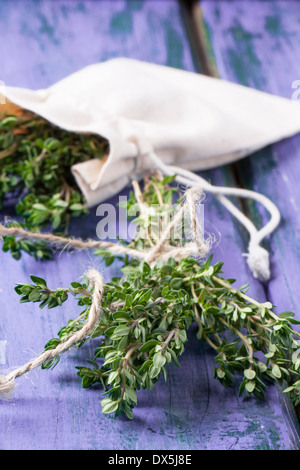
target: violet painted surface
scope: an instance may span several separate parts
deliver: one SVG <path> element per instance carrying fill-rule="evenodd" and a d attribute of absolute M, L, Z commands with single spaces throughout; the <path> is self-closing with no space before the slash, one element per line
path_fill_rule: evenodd
<path fill-rule="evenodd" d="M 4 59 L 1 64 L 1 80 L 15 86 L 25 85 L 33 89 L 45 87 L 90 64 L 121 56 L 145 60 L 145 53 L 158 63 L 191 70 L 193 66 L 187 38 L 182 34 L 182 25 L 178 15 L 178 7 L 174 1 L 166 0 L 155 5 L 155 1 L 131 0 L 127 1 L 95 0 L 58 0 L 54 1 L 42 0 L 1 0 L 0 5 L 0 18 L 1 30 L 0 55 Z"/>
<path fill-rule="evenodd" d="M 296 0 L 267 2 L 255 1 L 249 2 L 204 0 L 201 5 L 218 72 L 220 77 L 274 94 L 295 100 L 295 105 L 299 105 L 299 95 L 300 59 L 300 4 Z M 292 310 L 300 318 L 299 302 L 300 298 L 299 290 L 300 270 L 299 260 L 300 250 L 300 226 L 299 211 L 300 195 L 299 188 L 300 166 L 300 136 L 298 135 L 272 146 L 245 159 L 237 165 L 240 181 L 243 186 L 251 188 L 263 193 L 269 197 L 277 204 L 282 216 L 281 224 L 268 243 L 272 253 L 273 277 L 268 286 L 270 301 L 277 305 L 279 310 Z M 261 217 L 266 221 L 266 214 L 253 204 L 248 208 L 259 223 Z"/>
<path fill-rule="evenodd" d="M 181 358 L 181 368 L 170 367 L 167 382 L 160 381 L 151 392 L 141 391 L 138 395 L 139 401 L 132 422 L 122 417 L 115 419 L 101 414 L 100 405 L 101 389 L 83 390 L 73 366 L 86 364 L 85 360 L 92 355 L 93 347 L 91 343 L 67 354 L 53 371 L 36 370 L 20 381 L 12 402 L 0 402 L 0 449 L 81 449 L 289 449 L 293 447 L 275 387 L 270 387 L 265 402 L 237 398 L 237 387 L 225 390 L 212 376 L 213 354 L 199 342 L 192 327 L 185 354 Z M 66 75 L 90 63 L 117 56 L 124 56 L 193 70 L 192 57 L 176 0 L 166 0 L 159 3 L 155 0 L 133 1 L 76 1 L 2 1 L 0 5 L 0 25 L 1 79 L 10 85 L 38 88 L 45 87 Z M 46 341 L 57 334 L 58 329 L 78 313 L 71 300 L 60 309 L 42 311 L 35 305 L 20 305 L 13 289 L 16 282 L 27 282 L 30 274 L 42 275 L 52 287 L 65 286 L 79 278 L 88 267 L 93 266 L 101 270 L 106 279 L 118 273 L 117 265 L 106 269 L 90 252 L 62 253 L 51 262 L 37 263 L 26 255 L 19 262 L 0 252 L 2 309 L 0 319 L 1 364 L 6 368 L 19 365 L 41 351 Z M 242 231 L 214 200 L 208 197 L 205 207 L 205 227 L 208 232 L 222 233 L 214 249 L 216 259 L 223 259 L 225 276 L 237 278 L 239 286 L 251 281 L 250 294 L 260 300 L 265 300 L 264 290 L 257 282 L 252 280 L 240 253 L 247 249 Z M 94 237 L 97 223 L 96 210 L 92 210 L 88 218 L 72 223 L 72 234 L 83 237 Z M 204 174 L 215 184 L 234 184 L 230 167 Z"/>

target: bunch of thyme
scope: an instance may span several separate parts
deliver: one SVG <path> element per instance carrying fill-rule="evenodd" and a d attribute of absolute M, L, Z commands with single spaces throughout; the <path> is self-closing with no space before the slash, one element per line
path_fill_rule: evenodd
<path fill-rule="evenodd" d="M 146 388 L 151 390 L 161 375 L 166 379 L 168 365 L 173 362 L 178 365 L 187 341 L 187 332 L 193 322 L 198 325 L 197 339 L 207 342 L 215 353 L 215 365 L 212 375 L 226 387 L 232 385 L 235 374 L 240 380 L 239 393 L 263 398 L 267 383 L 272 381 L 289 387 L 285 389 L 296 406 L 300 401 L 300 373 L 299 334 L 292 326 L 299 323 L 291 312 L 283 312 L 277 315 L 269 302 L 260 303 L 246 295 L 247 286 L 238 289 L 233 286 L 234 280 L 225 280 L 222 276 L 222 263 L 212 264 L 212 257 L 202 263 L 189 256 L 178 261 L 170 257 L 166 263 L 158 259 L 154 265 L 150 265 L 144 260 L 129 258 L 126 254 L 123 258 L 122 276 L 111 280 L 105 284 L 102 300 L 102 312 L 99 324 L 90 336 L 98 342 L 93 357 L 88 359 L 89 366 L 77 366 L 77 375 L 81 378 L 83 387 L 88 388 L 100 382 L 104 390 L 101 402 L 103 413 L 125 414 L 129 419 L 133 418 L 133 409 L 137 403 L 137 391 Z M 21 297 L 21 302 L 37 302 L 42 307 L 53 308 L 61 305 L 73 295 L 83 312 L 59 331 L 57 337 L 48 341 L 44 350 L 53 349 L 68 338 L 72 333 L 81 329 L 87 320 L 92 300 L 93 289 L 85 277 L 81 283 L 73 282 L 69 288 L 50 289 L 44 279 L 32 276 L 32 284 L 18 284 L 15 290 Z M 137 227 L 137 236 L 128 246 L 139 249 L 151 247 L 156 241 L 156 229 L 149 232 L 149 213 L 154 219 L 157 230 L 164 218 L 164 207 L 170 205 L 175 189 L 169 186 L 170 178 L 152 178 L 146 180 L 144 192 L 136 182 L 126 208 L 137 202 L 140 208 L 138 216 L 135 220 Z M 108 251 L 97 249 L 93 255 L 104 257 L 105 264 L 111 264 L 115 257 Z M 58 363 L 59 356 L 43 364 L 44 369 L 52 368 Z M 82 347 L 88 338 L 84 338 L 77 347 Z"/>
<path fill-rule="evenodd" d="M 107 141 L 94 135 L 85 135 L 69 132 L 51 124 L 46 120 L 30 112 L 25 111 L 19 115 L 0 114 L 0 208 L 9 200 L 16 200 L 16 212 L 20 220 L 6 226 L 16 226 L 20 225 L 24 228 L 38 231 L 47 226 L 56 231 L 67 233 L 70 219 L 88 213 L 84 198 L 77 185 L 70 169 L 74 164 L 94 158 L 102 158 L 107 152 Z M 13 237 L 5 237 L 3 251 L 10 251 L 14 258 L 19 259 L 23 250 L 38 259 L 50 258 L 50 253 L 44 243 L 34 244 L 25 240 L 17 240 Z"/>

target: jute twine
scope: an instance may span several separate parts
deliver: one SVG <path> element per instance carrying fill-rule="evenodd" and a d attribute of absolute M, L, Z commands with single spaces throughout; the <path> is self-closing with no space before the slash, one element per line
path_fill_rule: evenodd
<path fill-rule="evenodd" d="M 24 365 L 16 369 L 10 373 L 4 376 L 0 376 L 0 395 L 5 398 L 9 398 L 14 388 L 14 383 L 15 379 L 29 372 L 46 361 L 50 360 L 66 351 L 73 345 L 89 335 L 94 329 L 100 320 L 101 305 L 104 283 L 102 275 L 97 270 L 90 270 L 87 274 L 91 288 L 93 287 L 92 303 L 90 309 L 88 318 L 82 329 L 68 336 L 65 340 L 54 349 L 47 350 L 37 357 L 33 359 Z"/>
<path fill-rule="evenodd" d="M 171 257 L 178 260 L 188 256 L 193 256 L 204 257 L 208 252 L 210 248 L 209 242 L 203 239 L 202 235 L 198 229 L 198 222 L 196 212 L 196 202 L 202 197 L 202 191 L 198 188 L 191 188 L 185 192 L 185 201 L 173 218 L 155 245 L 148 251 L 141 251 L 137 250 L 111 242 L 99 241 L 84 241 L 72 238 L 66 238 L 47 233 L 30 232 L 20 227 L 15 227 L 7 228 L 0 224 L 0 236 L 20 236 L 27 239 L 42 240 L 55 245 L 67 245 L 79 249 L 107 248 L 112 254 L 124 254 L 141 259 L 145 259 L 151 266 L 159 259 L 166 260 Z M 87 320 L 81 329 L 71 334 L 61 343 L 56 348 L 45 351 L 41 354 L 20 367 L 5 375 L 0 375 L 0 396 L 7 399 L 11 397 L 14 387 L 16 378 L 28 373 L 45 362 L 55 358 L 68 350 L 77 343 L 88 337 L 94 330 L 101 320 L 101 303 L 104 286 L 104 281 L 102 276 L 98 271 L 93 269 L 87 272 L 89 284 L 93 291 L 92 298 L 92 302 Z M 191 231 L 191 241 L 182 246 L 175 246 L 168 243 L 172 231 L 176 228 L 186 211 L 188 212 Z"/>

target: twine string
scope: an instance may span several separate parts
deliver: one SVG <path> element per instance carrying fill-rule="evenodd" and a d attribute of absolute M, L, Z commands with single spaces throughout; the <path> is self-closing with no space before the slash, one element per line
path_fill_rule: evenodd
<path fill-rule="evenodd" d="M 184 204 L 181 205 L 177 213 L 168 225 L 160 238 L 152 248 L 146 252 L 137 250 L 111 242 L 96 241 L 90 240 L 86 241 L 58 236 L 48 233 L 31 232 L 19 227 L 15 227 L 7 228 L 0 224 L 0 236 L 21 236 L 28 239 L 43 240 L 58 245 L 70 245 L 79 249 L 88 249 L 100 247 L 109 249 L 110 252 L 120 254 L 127 254 L 140 259 L 144 259 L 152 266 L 159 258 L 165 260 L 172 257 L 178 260 L 186 256 L 193 255 L 200 257 L 204 257 L 209 251 L 209 243 L 201 238 L 198 228 L 198 224 L 195 205 L 201 194 L 198 188 L 192 188 L 187 190 Z M 45 362 L 55 358 L 71 348 L 71 347 L 89 336 L 99 323 L 101 319 L 101 302 L 103 294 L 104 284 L 102 275 L 96 270 L 90 270 L 87 274 L 90 286 L 93 290 L 92 298 L 92 302 L 87 320 L 81 329 L 71 334 L 62 342 L 52 349 L 47 350 L 22 366 L 5 375 L 0 375 L 0 397 L 7 399 L 11 397 L 15 384 L 15 379 L 23 375 L 28 373 Z M 179 223 L 184 214 L 185 210 L 188 210 L 192 232 L 192 241 L 182 246 L 176 245 L 172 245 L 168 243 L 172 232 Z"/>
<path fill-rule="evenodd" d="M 89 312 L 88 319 L 82 328 L 74 333 L 70 334 L 63 342 L 59 344 L 53 349 L 47 350 L 35 358 L 4 376 L 0 376 L 0 395 L 4 398 L 9 398 L 14 388 L 16 378 L 21 376 L 31 371 L 45 362 L 50 360 L 60 355 L 81 340 L 87 337 L 92 332 L 99 322 L 101 317 L 101 302 L 104 284 L 102 276 L 97 270 L 90 270 L 87 274 L 90 284 L 93 289 L 92 302 Z"/>
<path fill-rule="evenodd" d="M 241 188 L 237 188 L 214 186 L 200 176 L 188 170 L 171 165 L 166 164 L 152 151 L 148 151 L 147 155 L 152 161 L 155 166 L 165 175 L 176 175 L 176 180 L 188 187 L 199 187 L 205 191 L 213 194 L 226 209 L 245 227 L 249 234 L 248 253 L 244 254 L 247 258 L 248 265 L 254 277 L 263 282 L 269 281 L 271 275 L 270 271 L 269 252 L 259 244 L 276 229 L 280 222 L 281 217 L 277 206 L 268 198 L 262 194 L 249 190 Z M 229 200 L 226 196 L 232 196 L 251 199 L 263 205 L 270 214 L 270 220 L 262 228 L 258 230 L 250 219 Z"/>

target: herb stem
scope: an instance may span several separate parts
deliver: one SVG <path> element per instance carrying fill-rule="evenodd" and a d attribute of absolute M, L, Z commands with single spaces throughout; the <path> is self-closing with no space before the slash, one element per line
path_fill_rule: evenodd
<path fill-rule="evenodd" d="M 226 327 L 230 329 L 237 334 L 244 344 L 249 354 L 249 359 L 251 363 L 253 360 L 253 348 L 248 343 L 245 336 L 237 329 L 232 325 L 228 324 L 223 318 L 219 318 L 220 322 L 223 323 Z"/>

